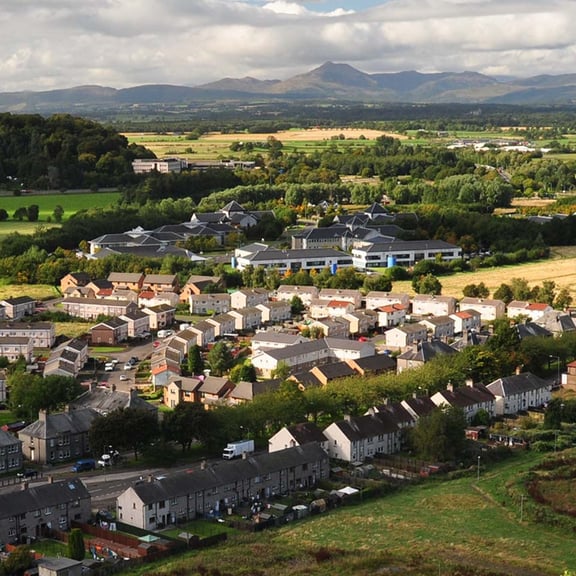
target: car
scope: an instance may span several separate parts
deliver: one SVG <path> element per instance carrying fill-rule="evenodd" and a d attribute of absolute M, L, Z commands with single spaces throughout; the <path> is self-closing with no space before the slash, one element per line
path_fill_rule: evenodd
<path fill-rule="evenodd" d="M 28 468 L 25 469 L 17 473 L 17 477 L 22 479 L 29 478 L 36 478 L 38 475 L 38 471 L 34 469 Z"/>
<path fill-rule="evenodd" d="M 124 374 L 121 374 L 119 378 L 120 381 L 126 381 L 130 380 L 130 377 Z"/>
<path fill-rule="evenodd" d="M 86 459 L 82 459 L 77 461 L 72 467 L 72 471 L 77 473 L 78 472 L 94 470 L 96 467 L 96 460 L 88 458 Z"/>
<path fill-rule="evenodd" d="M 119 362 L 119 360 L 115 358 L 109 361 L 111 362 L 108 362 L 114 365 L 117 365 Z"/>
<path fill-rule="evenodd" d="M 111 456 L 108 454 L 103 454 L 99 460 L 98 461 L 98 466 L 102 468 L 111 466 L 112 460 Z"/>
<path fill-rule="evenodd" d="M 138 363 L 139 362 L 139 358 L 135 356 L 132 356 L 129 361 L 133 365 Z"/>
<path fill-rule="evenodd" d="M 104 371 L 110 372 L 108 371 L 114 371 L 115 365 L 116 364 L 111 363 L 107 363 L 106 365 L 105 363 Z"/>
<path fill-rule="evenodd" d="M 129 362 L 127 362 L 124 366 L 123 370 L 129 370 L 133 369 L 134 366 Z"/>
<path fill-rule="evenodd" d="M 153 342 L 153 347 L 156 348 L 160 346 L 160 342 L 157 340 Z"/>

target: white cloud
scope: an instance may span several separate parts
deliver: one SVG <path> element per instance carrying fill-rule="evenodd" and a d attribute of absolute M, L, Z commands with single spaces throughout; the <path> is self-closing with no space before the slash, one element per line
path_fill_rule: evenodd
<path fill-rule="evenodd" d="M 366 72 L 383 72 L 413 69 L 422 71 L 471 70 L 487 73 L 522 75 L 572 72 L 576 45 L 576 31 L 572 28 L 576 13 L 575 0 L 391 0 L 372 7 L 360 0 L 325 1 L 265 0 L 53 0 L 2 0 L 0 48 L 0 91 L 70 86 L 91 83 L 120 87 L 144 83 L 200 84 L 226 77 L 284 78 L 310 70 L 327 60 L 347 62 Z"/>

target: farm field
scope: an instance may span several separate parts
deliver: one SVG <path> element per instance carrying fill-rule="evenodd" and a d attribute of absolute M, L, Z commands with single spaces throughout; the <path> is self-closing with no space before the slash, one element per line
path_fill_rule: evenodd
<path fill-rule="evenodd" d="M 438 278 L 442 285 L 442 295 L 453 296 L 458 299 L 463 297 L 462 291 L 466 285 L 484 282 L 491 294 L 503 283 L 508 283 L 511 278 L 523 278 L 527 280 L 530 286 L 539 285 L 546 280 L 555 281 L 557 290 L 567 287 L 576 300 L 576 254 L 569 250 L 563 251 L 553 250 L 556 256 L 552 259 L 538 262 L 534 262 L 517 265 L 486 269 L 481 269 L 474 272 L 466 272 Z M 394 281 L 392 290 L 414 294 L 410 281 Z"/>
<path fill-rule="evenodd" d="M 283 143 L 285 152 L 301 151 L 311 153 L 331 145 L 341 147 L 352 148 L 356 146 L 365 146 L 381 135 L 390 135 L 400 139 L 406 139 L 406 136 L 376 130 L 344 128 L 340 129 L 321 129 L 317 129 L 280 131 L 274 134 L 262 133 L 236 133 L 230 134 L 214 133 L 206 134 L 196 140 L 188 140 L 185 134 L 129 133 L 122 134 L 131 142 L 142 145 L 153 151 L 158 157 L 177 156 L 186 158 L 190 160 L 214 160 L 231 156 L 230 145 L 234 142 L 265 142 L 268 137 L 272 136 Z M 331 139 L 344 134 L 345 140 Z M 242 153 L 234 153 L 234 156 L 242 156 Z M 265 153 L 265 149 L 254 150 Z"/>
<path fill-rule="evenodd" d="M 394 574 L 415 576 L 492 574 L 515 576 L 558 576 L 566 569 L 576 569 L 576 551 L 571 530 L 555 528 L 531 521 L 532 502 L 524 500 L 524 520 L 520 520 L 520 497 L 512 497 L 504 488 L 510 484 L 516 485 L 529 468 L 545 456 L 531 452 L 522 452 L 509 461 L 484 467 L 479 481 L 473 474 L 457 480 L 440 482 L 433 481 L 410 487 L 384 497 L 347 507 L 275 530 L 249 535 L 229 536 L 228 542 L 214 550 L 206 550 L 145 569 L 136 569 L 130 574 L 195 574 L 195 567 L 217 568 L 226 572 L 233 567 L 234 573 L 288 576 L 325 576 L 337 574 L 341 576 L 366 576 L 374 574 Z M 325 559 L 319 560 L 320 551 L 325 551 Z"/>
<path fill-rule="evenodd" d="M 0 236 L 13 232 L 19 232 L 23 234 L 32 234 L 39 225 L 46 226 L 56 226 L 56 224 L 47 220 L 53 220 L 53 210 L 58 204 L 64 208 L 63 222 L 80 210 L 92 208 L 102 208 L 114 205 L 120 198 L 120 192 L 69 193 L 57 193 L 51 194 L 28 194 L 20 196 L 0 196 L 0 207 L 6 210 L 9 215 L 9 220 L 0 223 Z M 12 220 L 12 216 L 17 208 L 29 206 L 36 203 L 39 207 L 39 221 L 33 222 Z"/>

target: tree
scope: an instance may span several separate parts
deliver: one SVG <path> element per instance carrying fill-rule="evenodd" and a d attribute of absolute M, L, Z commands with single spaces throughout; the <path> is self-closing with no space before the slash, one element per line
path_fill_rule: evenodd
<path fill-rule="evenodd" d="M 33 205 L 28 206 L 26 210 L 26 214 L 27 218 L 30 222 L 37 222 L 39 217 L 39 206 L 35 204 L 31 204 Z"/>
<path fill-rule="evenodd" d="M 182 448 L 183 452 L 189 449 L 195 440 L 202 440 L 204 432 L 207 427 L 207 412 L 201 404 L 188 402 L 180 402 L 173 411 L 165 414 L 162 423 L 162 430 L 165 440 L 177 442 Z"/>
<path fill-rule="evenodd" d="M 290 302 L 291 312 L 292 315 L 300 315 L 306 308 L 302 300 L 298 295 L 294 295 L 291 300 Z"/>
<path fill-rule="evenodd" d="M 415 276 L 412 281 L 412 287 L 416 293 L 421 294 L 426 294 L 437 295 L 441 294 L 442 286 L 440 282 L 437 277 L 431 274 L 428 274 L 424 276 Z"/>
<path fill-rule="evenodd" d="M 555 300 L 554 304 L 554 308 L 558 309 L 563 310 L 572 305 L 573 299 L 568 289 L 564 287 L 558 293 Z"/>
<path fill-rule="evenodd" d="M 273 377 L 280 380 L 286 380 L 290 374 L 290 368 L 288 364 L 283 361 L 279 361 L 276 368 L 273 372 Z"/>
<path fill-rule="evenodd" d="M 463 294 L 465 297 L 482 298 L 487 298 L 489 295 L 489 290 L 484 283 L 483 281 L 478 284 L 470 284 L 466 285 L 463 289 Z"/>
<path fill-rule="evenodd" d="M 458 457 L 463 451 L 466 443 L 465 430 L 467 424 L 465 416 L 461 409 L 452 407 L 438 407 L 428 415 L 421 418 L 416 426 L 412 431 L 411 439 L 414 447 L 420 457 L 430 461 L 450 461 Z"/>
<path fill-rule="evenodd" d="M 14 220 L 22 221 L 27 215 L 27 211 L 26 207 L 20 207 L 15 210 L 15 211 L 13 215 Z"/>
<path fill-rule="evenodd" d="M 190 349 L 188 355 L 188 370 L 191 375 L 199 375 L 203 373 L 204 369 L 204 360 L 203 360 L 200 347 L 197 345 L 193 345 Z"/>
<path fill-rule="evenodd" d="M 208 353 L 207 359 L 212 375 L 221 376 L 231 368 L 234 362 L 232 354 L 229 348 L 225 342 L 220 341 L 216 343 Z"/>
<path fill-rule="evenodd" d="M 9 216 L 7 211 L 3 208 L 0 208 L 0 221 L 5 221 L 7 220 Z"/>
<path fill-rule="evenodd" d="M 64 214 L 64 210 L 62 206 L 60 205 L 56 205 L 53 211 L 53 217 L 56 222 L 60 223 L 62 220 Z"/>
<path fill-rule="evenodd" d="M 35 562 L 29 546 L 17 546 L 9 555 L 7 559 L 0 563 L 0 574 L 4 574 L 7 576 L 19 576 L 25 573 L 26 570 L 34 566 Z"/>
<path fill-rule="evenodd" d="M 497 290 L 493 294 L 494 299 L 500 300 L 508 304 L 514 299 L 514 295 L 510 286 L 506 283 L 502 283 Z"/>
<path fill-rule="evenodd" d="M 85 547 L 83 535 L 81 530 L 77 528 L 73 528 L 69 534 L 68 543 L 68 557 L 74 560 L 80 561 L 84 559 L 85 555 Z"/>

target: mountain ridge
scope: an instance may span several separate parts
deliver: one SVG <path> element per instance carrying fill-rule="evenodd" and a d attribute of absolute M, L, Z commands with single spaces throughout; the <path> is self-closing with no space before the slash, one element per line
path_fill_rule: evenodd
<path fill-rule="evenodd" d="M 192 86 L 165 84 L 147 84 L 119 89 L 95 85 L 86 85 L 51 90 L 11 92 L 0 93 L 0 112 L 31 112 L 72 111 L 78 107 L 108 107 L 132 105 L 147 105 L 190 104 L 194 102 L 261 99 L 351 101 L 371 103 L 457 104 L 524 104 L 555 105 L 576 103 L 576 74 L 540 75 L 528 78 L 496 78 L 473 71 L 425 73 L 414 71 L 367 73 L 345 63 L 326 62 L 319 67 L 283 80 L 261 80 L 253 77 L 225 78 L 209 83 Z"/>

